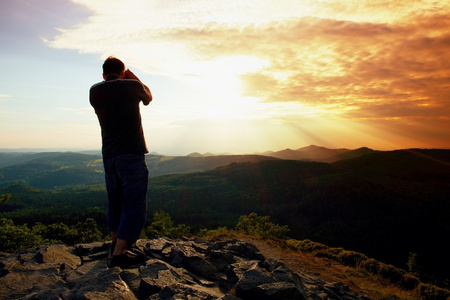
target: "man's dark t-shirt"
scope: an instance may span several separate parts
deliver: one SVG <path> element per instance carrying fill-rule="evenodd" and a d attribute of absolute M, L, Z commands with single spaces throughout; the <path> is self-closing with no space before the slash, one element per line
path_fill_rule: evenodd
<path fill-rule="evenodd" d="M 144 88 L 143 84 L 136 80 L 130 79 L 121 79 L 117 76 L 108 76 L 105 81 L 93 85 L 90 90 L 90 103 L 94 108 L 98 118 L 101 128 L 102 140 L 102 152 L 104 158 L 110 158 L 120 154 L 132 153 L 137 154 L 143 154 L 148 153 L 143 131 L 139 105 L 141 100 L 144 105 L 148 105 L 151 100 L 151 96 Z"/>

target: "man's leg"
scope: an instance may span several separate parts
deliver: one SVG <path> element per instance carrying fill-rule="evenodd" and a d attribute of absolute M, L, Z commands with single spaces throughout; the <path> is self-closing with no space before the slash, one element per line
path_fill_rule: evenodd
<path fill-rule="evenodd" d="M 114 243 L 117 242 L 117 232 L 110 232 L 112 242 Z"/>
<path fill-rule="evenodd" d="M 107 159 L 103 159 L 105 172 L 105 180 L 108 200 L 107 207 L 107 223 L 108 229 L 111 233 L 111 238 L 114 243 L 117 239 L 117 232 L 120 225 L 120 221 L 122 208 L 123 193 L 122 188 L 122 182 L 119 176 L 118 177 L 116 166 L 115 167 L 116 162 L 115 158 L 109 158 Z"/>
<path fill-rule="evenodd" d="M 109 251 L 111 256 L 114 255 L 120 255 L 124 253 L 129 244 L 128 241 L 122 240 L 117 238 L 117 232 L 110 232 L 111 236 L 112 243 Z"/>
<path fill-rule="evenodd" d="M 148 170 L 144 155 L 127 155 L 125 156 L 121 156 L 117 164 L 118 172 L 122 182 L 123 200 L 121 210 L 122 210 L 119 228 L 117 232 L 117 239 L 127 241 L 129 245 L 134 243 L 138 239 L 146 221 L 147 204 Z"/>
<path fill-rule="evenodd" d="M 115 245 L 113 253 L 113 256 L 117 256 L 123 254 L 128 246 L 129 245 L 128 241 L 127 241 L 121 239 L 117 239 Z M 114 241 L 113 242 L 114 244 Z"/>
<path fill-rule="evenodd" d="M 122 184 L 123 198 L 121 208 L 121 214 L 119 227 L 117 231 L 110 232 L 113 242 L 116 241 L 109 266 L 118 266 L 125 268 L 137 263 L 145 261 L 146 257 L 145 254 L 138 255 L 129 253 L 125 253 L 126 249 L 138 239 L 145 222 L 146 216 L 147 203 L 148 169 L 145 163 L 145 159 L 144 155 L 122 155 L 117 158 L 116 165 L 117 171 Z"/>

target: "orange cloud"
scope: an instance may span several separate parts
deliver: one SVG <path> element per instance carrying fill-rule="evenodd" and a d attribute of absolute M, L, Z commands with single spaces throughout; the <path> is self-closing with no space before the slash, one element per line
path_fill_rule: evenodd
<path fill-rule="evenodd" d="M 309 18 L 292 19 L 284 22 L 272 22 L 267 24 L 246 26 L 240 28 L 232 27 L 210 26 L 199 29 L 178 30 L 174 35 L 177 39 L 191 40 L 193 49 L 205 60 L 228 55 L 252 55 L 270 62 L 267 66 L 258 72 L 245 74 L 240 77 L 244 83 L 244 95 L 258 97 L 268 102 L 278 102 L 289 101 L 307 103 L 311 105 L 347 104 L 356 107 L 359 115 L 386 117 L 387 110 L 389 116 L 426 115 L 449 110 L 447 101 L 450 90 L 450 62 L 448 58 L 450 47 L 449 14 L 408 18 L 394 24 L 359 23 L 327 19 Z"/>

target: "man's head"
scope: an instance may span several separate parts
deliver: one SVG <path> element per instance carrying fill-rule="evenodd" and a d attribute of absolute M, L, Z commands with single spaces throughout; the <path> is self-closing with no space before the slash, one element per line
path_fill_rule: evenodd
<path fill-rule="evenodd" d="M 117 75 L 123 78 L 123 74 L 125 70 L 125 66 L 123 62 L 117 58 L 112 56 L 109 56 L 105 61 L 102 67 L 103 69 L 103 77 L 105 78 L 106 76 L 113 75 Z"/>

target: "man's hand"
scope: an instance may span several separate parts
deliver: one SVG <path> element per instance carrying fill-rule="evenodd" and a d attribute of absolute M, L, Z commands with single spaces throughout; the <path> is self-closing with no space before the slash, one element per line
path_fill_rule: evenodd
<path fill-rule="evenodd" d="M 140 81 L 139 79 L 131 70 L 127 69 L 124 72 L 124 79 L 132 79 Z"/>
<path fill-rule="evenodd" d="M 151 102 L 153 98 L 150 90 L 146 85 L 142 83 L 138 77 L 131 71 L 128 69 L 126 69 L 123 74 L 124 74 L 123 77 L 125 79 L 133 79 L 139 81 L 143 86 L 145 90 L 148 94 L 149 96 L 149 100 L 148 102 L 144 102 L 145 105 L 148 105 L 150 101 Z"/>

